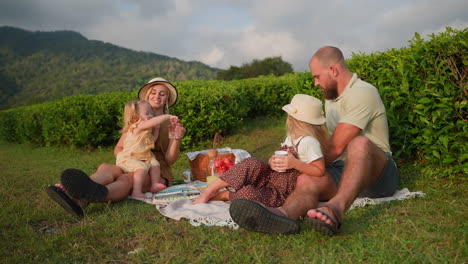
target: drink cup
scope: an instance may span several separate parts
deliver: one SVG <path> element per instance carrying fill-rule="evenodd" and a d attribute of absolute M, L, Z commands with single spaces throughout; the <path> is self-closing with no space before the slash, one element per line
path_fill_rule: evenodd
<path fill-rule="evenodd" d="M 191 176 L 192 178 L 191 171 L 192 170 L 185 170 L 184 172 L 183 170 L 184 183 L 190 183 L 192 181 Z"/>
<path fill-rule="evenodd" d="M 274 154 L 276 156 L 288 156 L 288 152 L 284 150 L 277 150 L 279 151 L 275 151 Z M 284 170 L 282 171 L 277 171 L 280 172 L 285 172 Z"/>

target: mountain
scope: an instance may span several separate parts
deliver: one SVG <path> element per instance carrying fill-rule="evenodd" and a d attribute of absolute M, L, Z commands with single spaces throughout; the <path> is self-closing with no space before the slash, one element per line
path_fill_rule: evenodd
<path fill-rule="evenodd" d="M 133 91 L 154 77 L 159 76 L 171 81 L 194 80 L 207 80 L 216 78 L 216 73 L 220 70 L 195 61 L 185 61 L 155 53 L 135 51 L 100 41 L 89 40 L 79 33 L 71 31 L 34 32 L 3 25 L 0 29 L 0 109 L 4 109 L 46 101 L 79 94 L 95 94 L 104 92 L 125 91 Z"/>

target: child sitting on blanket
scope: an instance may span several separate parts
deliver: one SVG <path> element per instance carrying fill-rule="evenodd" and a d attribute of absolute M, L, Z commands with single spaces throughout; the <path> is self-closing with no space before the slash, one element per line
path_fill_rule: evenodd
<path fill-rule="evenodd" d="M 195 204 L 208 202 L 210 200 L 232 200 L 242 198 L 257 201 L 268 207 L 277 207 L 282 205 L 287 197 L 295 188 L 297 177 L 301 174 L 306 174 L 312 177 L 323 177 L 330 187 L 329 193 L 334 193 L 336 188 L 332 178 L 325 170 L 325 162 L 323 153 L 326 151 L 327 133 L 324 126 L 325 118 L 322 113 L 322 103 L 317 98 L 302 94 L 296 94 L 290 103 L 282 108 L 288 115 L 286 124 L 287 136 L 282 145 L 287 146 L 288 156 L 272 156 L 267 163 L 257 158 L 248 158 L 233 166 L 211 184 L 207 188 L 194 202 Z M 228 191 L 218 192 L 224 187 Z"/>
<path fill-rule="evenodd" d="M 133 177 L 133 190 L 130 197 L 135 198 L 147 198 L 142 191 L 143 184 L 146 177 L 150 177 L 151 181 L 151 186 L 150 191 L 154 193 L 158 192 L 166 188 L 165 184 L 160 183 L 161 178 L 160 165 L 151 150 L 154 146 L 156 140 L 158 136 L 159 126 L 168 120 L 173 124 L 177 124 L 178 118 L 175 116 L 166 114 L 154 117 L 153 111 L 151 106 L 147 101 L 141 100 L 132 100 L 125 105 L 124 114 L 124 125 L 121 132 L 127 134 L 123 145 L 123 150 L 117 154 L 116 161 L 116 165 L 120 167 L 125 173 L 134 172 Z"/>

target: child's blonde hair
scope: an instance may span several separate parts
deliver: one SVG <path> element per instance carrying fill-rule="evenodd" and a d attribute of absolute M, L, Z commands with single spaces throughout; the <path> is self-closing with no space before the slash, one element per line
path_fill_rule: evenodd
<path fill-rule="evenodd" d="M 147 101 L 143 100 L 133 100 L 128 102 L 125 106 L 124 110 L 124 114 L 123 127 L 120 132 L 123 133 L 127 132 L 133 124 L 137 123 L 141 118 L 140 117 L 140 104 L 145 103 L 149 104 Z"/>
<path fill-rule="evenodd" d="M 320 144 L 321 150 L 323 155 L 325 156 L 328 150 L 328 137 L 327 130 L 325 124 L 320 125 L 316 125 L 301 121 L 296 119 L 289 114 L 287 119 L 286 124 L 287 135 L 292 139 L 296 139 L 302 136 L 311 136 L 317 139 Z"/>

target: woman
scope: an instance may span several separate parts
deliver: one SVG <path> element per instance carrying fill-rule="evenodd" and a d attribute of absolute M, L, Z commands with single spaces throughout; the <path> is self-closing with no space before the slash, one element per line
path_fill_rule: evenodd
<path fill-rule="evenodd" d="M 68 169 L 63 172 L 61 176 L 62 185 L 58 184 L 49 186 L 46 189 L 48 195 L 68 212 L 74 216 L 80 218 L 84 215 L 82 209 L 86 207 L 89 202 L 118 201 L 125 199 L 131 193 L 133 184 L 133 178 L 131 174 L 126 174 L 117 166 L 113 164 L 101 164 L 95 173 L 90 177 L 80 170 L 74 169 Z M 153 151 L 157 159 L 160 163 L 161 171 L 161 182 L 167 186 L 173 185 L 173 176 L 171 167 L 178 159 L 180 152 L 180 143 L 184 134 L 185 130 L 181 124 L 171 125 L 170 122 L 165 122 L 160 126 L 158 139 L 155 143 L 155 147 Z M 169 108 L 175 104 L 178 96 L 176 87 L 162 78 L 154 78 L 141 88 L 138 95 L 140 100 L 145 100 L 150 103 L 156 116 L 169 113 Z M 114 149 L 114 156 L 122 150 L 126 135 L 124 133 Z M 150 191 L 151 182 L 148 179 L 143 186 L 143 191 Z M 153 131 L 156 135 L 159 131 Z"/>

